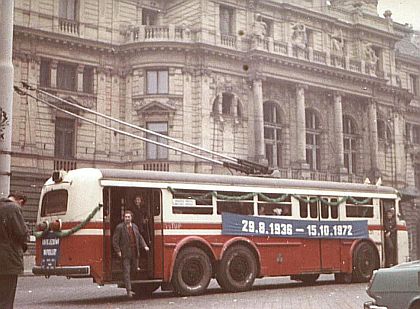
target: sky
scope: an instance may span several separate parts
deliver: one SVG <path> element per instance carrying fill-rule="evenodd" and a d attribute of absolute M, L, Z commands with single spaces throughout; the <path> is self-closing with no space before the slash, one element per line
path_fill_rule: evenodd
<path fill-rule="evenodd" d="M 420 30 L 420 0 L 379 0 L 378 6 L 378 10 L 379 16 L 383 17 L 383 12 L 388 9 L 392 11 L 392 19 L 396 22 L 402 23 L 403 24 L 407 23 L 412 24 L 415 30 Z"/>

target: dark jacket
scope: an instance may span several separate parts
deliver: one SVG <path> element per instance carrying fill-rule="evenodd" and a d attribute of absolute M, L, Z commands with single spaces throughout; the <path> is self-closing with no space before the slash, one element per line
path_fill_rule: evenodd
<path fill-rule="evenodd" d="M 113 239 L 113 247 L 115 252 L 121 252 L 123 258 L 127 257 L 131 257 L 132 255 L 130 244 L 130 240 L 127 225 L 123 222 L 118 224 L 114 232 Z M 136 241 L 137 257 L 139 254 L 140 245 L 143 249 L 147 246 L 144 239 L 140 233 L 138 228 L 136 224 L 132 223 L 133 230 L 136 237 Z"/>
<path fill-rule="evenodd" d="M 20 206 L 8 199 L 2 198 L 0 201 L 0 275 L 15 275 L 20 274 L 24 271 L 23 258 L 23 247 L 25 247 L 28 236 L 28 232 L 22 213 Z"/>

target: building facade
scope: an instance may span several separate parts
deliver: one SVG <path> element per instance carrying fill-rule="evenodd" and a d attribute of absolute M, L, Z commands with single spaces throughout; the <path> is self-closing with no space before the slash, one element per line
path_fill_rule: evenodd
<path fill-rule="evenodd" d="M 390 10 L 379 16 L 377 12 L 377 0 L 301 0 L 291 1 L 257 0 L 15 0 L 14 57 L 15 85 L 23 81 L 78 105 L 216 152 L 265 164 L 277 170 L 280 177 L 337 181 L 363 182 L 368 177 L 374 184 L 377 180 L 406 192 L 420 186 L 420 53 L 414 32 L 409 27 L 393 22 Z M 12 188 L 30 193 L 30 206 L 25 211 L 26 218 L 33 222 L 36 212 L 37 196 L 43 183 L 54 169 L 71 169 L 85 167 L 108 167 L 208 173 L 230 173 L 227 169 L 181 153 L 118 134 L 45 105 L 46 96 L 33 93 L 38 99 L 15 94 L 13 110 Z M 404 197 L 403 210 L 409 224 L 411 253 L 415 258 L 420 239 L 417 235 L 418 218 L 416 200 L 409 194 Z M 102 124 L 111 125 L 109 120 L 60 104 L 62 108 Z M 175 146 L 172 142 L 119 125 L 111 124 L 119 129 Z"/>

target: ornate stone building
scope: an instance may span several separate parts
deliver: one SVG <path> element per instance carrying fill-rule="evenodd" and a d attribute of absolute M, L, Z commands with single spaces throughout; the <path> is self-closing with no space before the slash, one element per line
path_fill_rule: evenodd
<path fill-rule="evenodd" d="M 223 154 L 268 164 L 279 171 L 280 177 L 340 181 L 363 182 L 365 178 L 398 188 L 407 193 L 420 185 L 420 52 L 409 27 L 392 21 L 392 12 L 386 11 L 383 18 L 377 14 L 377 0 L 296 0 L 292 1 L 252 0 L 15 0 L 14 60 L 16 84 L 23 81 L 82 106 Z M 12 189 L 20 189 L 31 194 L 30 207 L 24 210 L 28 220 L 34 220 L 38 193 L 42 184 L 54 169 L 69 169 L 92 166 L 211 173 L 230 173 L 225 169 L 192 157 L 123 136 L 56 111 L 35 99 L 15 94 L 13 113 Z M 413 199 L 405 198 L 403 210 L 409 221 L 411 251 L 415 257 L 418 239 L 415 227 L 418 223 L 417 209 Z M 109 125 L 109 121 L 75 109 L 79 115 Z M 140 135 L 144 134 L 121 126 L 120 128 Z"/>

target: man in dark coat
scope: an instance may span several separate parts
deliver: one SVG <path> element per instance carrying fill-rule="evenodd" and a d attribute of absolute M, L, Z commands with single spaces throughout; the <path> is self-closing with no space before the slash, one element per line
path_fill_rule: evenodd
<path fill-rule="evenodd" d="M 26 199 L 24 195 L 17 193 L 11 193 L 9 197 L 0 199 L 0 309 L 9 309 L 13 308 L 18 275 L 22 273 L 24 269 L 23 258 L 23 253 L 27 247 L 28 231 L 22 213 L 21 206 L 25 205 Z"/>
<path fill-rule="evenodd" d="M 137 225 L 132 222 L 133 217 L 133 213 L 127 210 L 124 214 L 124 222 L 118 224 L 114 232 L 113 239 L 113 246 L 114 250 L 119 257 L 122 258 L 122 262 L 124 281 L 127 292 L 127 295 L 130 299 L 133 295 L 131 289 L 131 277 L 130 279 L 131 270 L 137 270 L 138 265 L 139 250 L 142 246 L 148 253 L 149 249 L 137 226 Z"/>
<path fill-rule="evenodd" d="M 386 266 L 392 266 L 396 264 L 396 257 L 395 259 L 396 251 L 396 241 L 397 231 L 395 218 L 394 213 L 394 209 L 388 209 L 386 212 L 386 217 L 384 221 L 385 241 L 385 256 Z"/>

